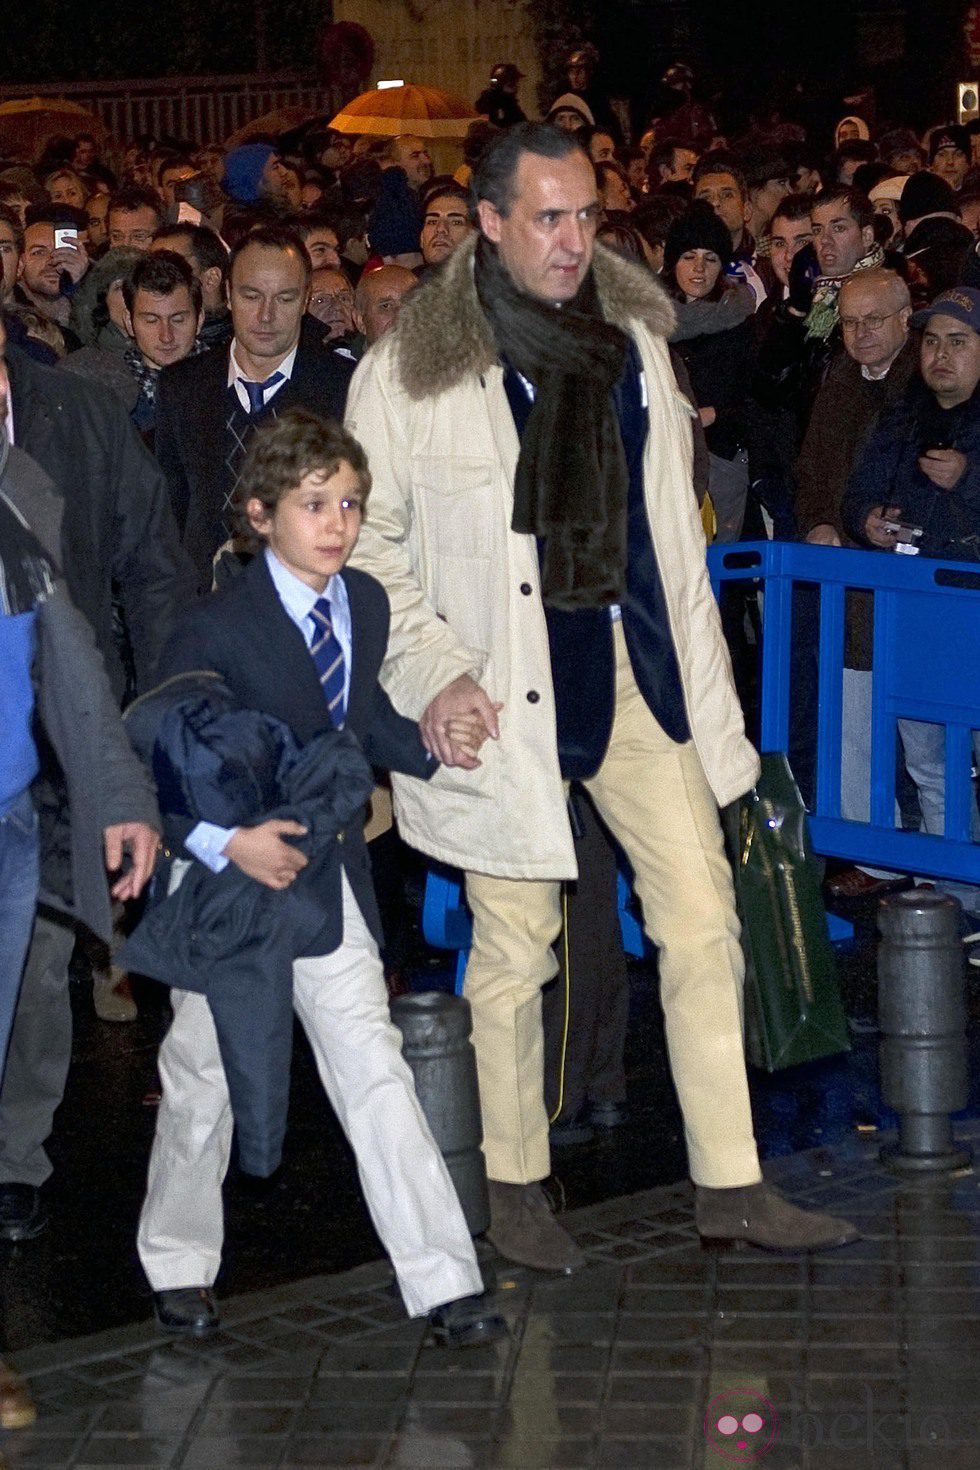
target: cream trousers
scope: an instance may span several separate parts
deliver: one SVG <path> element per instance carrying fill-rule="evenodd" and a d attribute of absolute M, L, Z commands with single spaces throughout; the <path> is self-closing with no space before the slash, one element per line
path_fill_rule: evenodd
<path fill-rule="evenodd" d="M 663 733 L 635 683 L 620 622 L 614 628 L 616 655 L 616 707 L 609 748 L 597 774 L 584 784 L 633 867 L 646 933 L 656 946 L 669 1061 L 682 1112 L 691 1176 L 697 1184 L 720 1188 L 748 1185 L 762 1178 L 753 1131 L 743 1046 L 742 992 L 744 971 L 731 872 L 725 853 L 717 808 L 692 742 L 679 745 Z M 472 1008 L 488 1174 L 494 1180 L 517 1183 L 539 1180 L 549 1173 L 548 1123 L 543 1100 L 543 1040 L 540 990 L 558 969 L 551 947 L 560 930 L 560 884 L 553 882 L 502 879 L 471 872 L 466 875 L 466 893 L 473 916 L 473 940 L 463 988 Z"/>
<path fill-rule="evenodd" d="M 418 1103 L 411 1073 L 401 1054 L 401 1035 L 391 1020 L 378 950 L 344 875 L 344 941 L 333 954 L 294 961 L 294 1008 L 310 1040 L 323 1086 L 354 1151 L 361 1184 L 376 1229 L 394 1267 L 408 1314 L 418 1317 L 438 1305 L 484 1290 L 473 1247 L 453 1184 Z M 173 990 L 174 1020 L 158 1054 L 162 1094 L 138 1235 L 140 1260 L 154 1291 L 214 1283 L 220 1264 L 223 1239 L 222 1184 L 228 1165 L 234 1123 L 213 1020 L 204 995 Z"/>

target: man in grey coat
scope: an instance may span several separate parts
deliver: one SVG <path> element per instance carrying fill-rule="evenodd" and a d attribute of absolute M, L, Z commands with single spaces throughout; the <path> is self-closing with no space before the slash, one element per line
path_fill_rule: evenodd
<path fill-rule="evenodd" d="M 8 443 L 4 407 L 6 381 L 0 359 L 0 1075 L 1 1079 L 38 897 L 48 900 L 39 850 L 39 826 L 30 786 L 39 766 L 34 717 L 61 768 L 68 796 L 73 917 L 107 940 L 111 932 L 110 895 L 104 869 L 120 870 L 110 892 L 118 900 L 138 897 L 152 870 L 159 841 L 159 819 L 150 779 L 130 748 L 90 626 L 73 605 L 53 560 L 59 543 L 61 503 L 46 477 L 28 456 Z M 34 1420 L 34 1409 L 25 1385 L 0 1361 L 0 1428 L 22 1428 Z"/>

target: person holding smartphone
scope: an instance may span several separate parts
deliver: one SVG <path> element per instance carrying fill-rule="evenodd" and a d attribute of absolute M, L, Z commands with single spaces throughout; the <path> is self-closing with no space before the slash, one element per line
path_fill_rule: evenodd
<path fill-rule="evenodd" d="M 90 262 L 74 211 L 54 206 L 29 210 L 14 293 L 14 301 L 32 307 L 57 325 L 62 334 L 66 350 L 73 350 L 81 344 L 68 325 L 72 297 L 89 268 Z"/>

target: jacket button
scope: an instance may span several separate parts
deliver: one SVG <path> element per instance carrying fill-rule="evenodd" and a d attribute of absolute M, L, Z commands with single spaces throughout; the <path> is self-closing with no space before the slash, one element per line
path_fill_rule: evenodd
<path fill-rule="evenodd" d="M 520 585 L 520 592 L 525 596 L 530 596 L 532 592 L 531 584 L 524 582 Z"/>
<path fill-rule="evenodd" d="M 540 699 L 540 693 L 533 689 L 527 692 L 527 701 L 532 704 L 537 704 Z"/>
<path fill-rule="evenodd" d="M 343 831 L 337 833 L 337 841 L 341 844 L 344 840 L 344 835 Z"/>

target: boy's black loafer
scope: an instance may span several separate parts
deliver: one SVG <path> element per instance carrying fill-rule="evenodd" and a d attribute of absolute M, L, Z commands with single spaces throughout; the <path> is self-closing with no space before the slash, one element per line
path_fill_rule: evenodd
<path fill-rule="evenodd" d="M 156 1319 L 159 1325 L 168 1332 L 200 1338 L 208 1337 L 218 1331 L 220 1324 L 219 1310 L 213 1293 L 208 1286 L 195 1286 L 154 1292 L 153 1296 Z"/>
<path fill-rule="evenodd" d="M 486 1293 L 456 1299 L 433 1309 L 429 1314 L 430 1339 L 437 1345 L 452 1348 L 464 1348 L 494 1342 L 509 1335 L 506 1325 L 502 1317 L 488 1309 Z"/>

